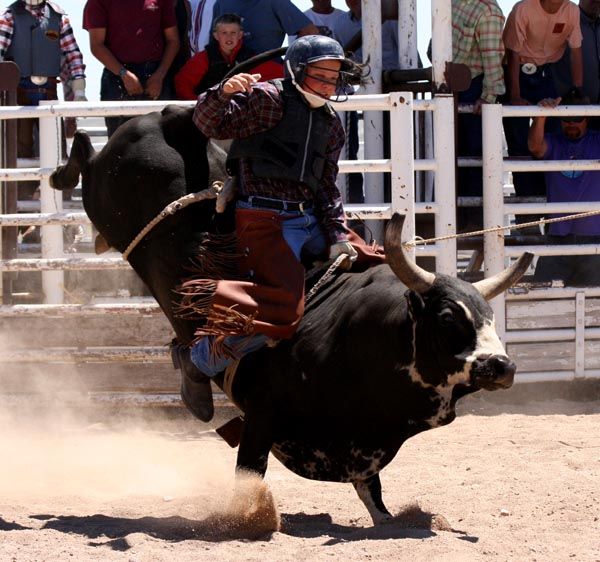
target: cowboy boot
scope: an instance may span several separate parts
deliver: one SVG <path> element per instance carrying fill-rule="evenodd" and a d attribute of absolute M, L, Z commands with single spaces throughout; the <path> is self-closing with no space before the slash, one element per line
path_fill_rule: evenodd
<path fill-rule="evenodd" d="M 214 409 L 210 378 L 200 371 L 193 363 L 190 356 L 190 348 L 177 344 L 173 344 L 171 348 L 171 356 L 174 367 L 181 370 L 182 377 L 181 390 L 181 397 L 184 404 L 193 415 L 205 423 L 213 419 Z"/>

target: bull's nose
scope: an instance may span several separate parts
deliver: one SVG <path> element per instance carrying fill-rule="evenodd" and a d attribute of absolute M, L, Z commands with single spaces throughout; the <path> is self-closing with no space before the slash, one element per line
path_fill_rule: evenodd
<path fill-rule="evenodd" d="M 491 368 L 496 376 L 502 377 L 509 376 L 513 377 L 516 372 L 516 366 L 508 357 L 499 355 L 494 355 L 488 358 L 488 364 L 490 368 Z"/>

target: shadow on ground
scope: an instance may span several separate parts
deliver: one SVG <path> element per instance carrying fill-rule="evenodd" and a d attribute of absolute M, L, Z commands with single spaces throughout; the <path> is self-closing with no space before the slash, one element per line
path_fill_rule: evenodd
<path fill-rule="evenodd" d="M 190 540 L 217 542 L 232 540 L 269 540 L 273 532 L 265 532 L 259 525 L 253 526 L 251 521 L 235 522 L 229 521 L 222 515 L 212 515 L 203 520 L 194 520 L 177 516 L 159 518 L 154 517 L 129 518 L 108 516 L 100 514 L 85 516 L 38 514 L 30 518 L 47 521 L 41 529 L 85 536 L 92 540 L 88 545 L 108 547 L 116 551 L 125 551 L 133 546 L 128 537 L 134 534 L 143 534 L 156 539 L 171 542 Z M 418 506 L 409 506 L 389 521 L 376 526 L 364 527 L 334 523 L 329 513 L 311 514 L 300 513 L 283 515 L 281 533 L 300 538 L 328 537 L 327 546 L 350 541 L 398 539 L 423 539 L 435 537 L 438 531 L 449 531 L 457 534 L 462 541 L 477 542 L 478 538 L 452 528 L 444 517 L 422 511 Z M 27 528 L 6 523 L 6 530 L 18 530 Z"/>

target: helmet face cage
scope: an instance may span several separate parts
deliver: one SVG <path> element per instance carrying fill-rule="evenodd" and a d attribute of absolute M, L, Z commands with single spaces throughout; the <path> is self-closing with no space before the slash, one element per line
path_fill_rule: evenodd
<path fill-rule="evenodd" d="M 339 60 L 341 65 L 336 84 L 336 101 L 340 101 L 340 96 L 347 97 L 347 89 L 358 67 L 353 62 L 346 58 L 340 44 L 332 38 L 318 35 L 301 36 L 289 46 L 285 58 L 287 66 L 295 81 L 302 87 L 305 78 L 308 65 L 317 63 L 322 60 Z"/>

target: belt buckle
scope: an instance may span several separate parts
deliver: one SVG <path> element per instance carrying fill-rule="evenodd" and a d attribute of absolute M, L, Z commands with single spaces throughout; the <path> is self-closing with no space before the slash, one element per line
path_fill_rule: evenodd
<path fill-rule="evenodd" d="M 536 73 L 538 69 L 537 65 L 529 62 L 530 63 L 524 63 L 521 67 L 521 69 L 523 73 L 528 75 L 532 75 Z"/>
<path fill-rule="evenodd" d="M 38 86 L 42 86 L 48 82 L 48 77 L 44 76 L 33 76 L 33 75 L 29 77 L 32 83 Z"/>
<path fill-rule="evenodd" d="M 303 213 L 305 212 L 304 201 L 300 201 L 298 205 L 299 211 Z"/>

